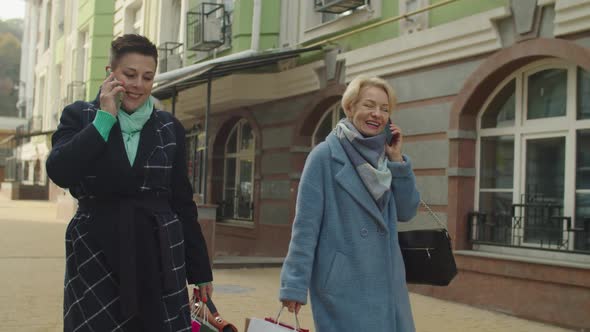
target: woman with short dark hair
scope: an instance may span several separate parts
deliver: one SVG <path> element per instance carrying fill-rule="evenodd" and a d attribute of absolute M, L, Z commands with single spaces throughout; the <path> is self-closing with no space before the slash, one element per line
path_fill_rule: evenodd
<path fill-rule="evenodd" d="M 112 41 L 108 75 L 102 85 L 98 97 L 92 102 L 78 101 L 64 108 L 58 127 L 52 138 L 53 147 L 46 163 L 48 176 L 60 187 L 67 188 L 78 201 L 78 210 L 66 229 L 66 265 L 64 299 L 64 331 L 190 331 L 190 311 L 186 283 L 199 285 L 202 297 L 212 296 L 212 273 L 206 247 L 197 218 L 197 208 L 192 198 L 193 192 L 187 176 L 184 127 L 171 114 L 155 108 L 151 95 L 158 57 L 156 46 L 146 38 L 138 35 L 124 35 Z"/>

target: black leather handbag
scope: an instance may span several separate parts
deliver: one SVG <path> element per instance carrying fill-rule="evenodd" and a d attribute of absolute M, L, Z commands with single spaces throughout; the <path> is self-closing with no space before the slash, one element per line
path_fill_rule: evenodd
<path fill-rule="evenodd" d="M 421 200 L 422 205 L 425 206 L 429 213 L 441 228 L 431 229 L 423 229 L 404 231 L 399 231 L 398 236 L 400 248 L 403 256 L 406 274 L 406 282 L 410 284 L 423 284 L 439 286 L 447 286 L 457 274 L 457 269 L 451 246 L 451 238 L 445 226 L 439 219 L 425 202 Z"/>

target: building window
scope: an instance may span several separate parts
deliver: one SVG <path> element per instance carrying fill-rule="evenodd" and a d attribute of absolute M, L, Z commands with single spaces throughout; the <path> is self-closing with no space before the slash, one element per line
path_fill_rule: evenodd
<path fill-rule="evenodd" d="M 46 6 L 45 19 L 45 29 L 44 48 L 42 49 L 46 50 L 49 48 L 50 44 L 51 33 L 52 19 L 52 3 L 48 2 Z"/>
<path fill-rule="evenodd" d="M 205 133 L 198 128 L 186 135 L 187 142 L 186 146 L 187 150 L 187 167 L 189 180 L 193 188 L 194 193 L 196 194 L 202 199 L 204 191 L 204 164 L 205 160 L 204 156 L 205 150 Z"/>
<path fill-rule="evenodd" d="M 340 105 L 340 101 L 338 101 L 325 112 L 315 129 L 312 138 L 312 145 L 315 146 L 325 140 L 327 136 L 331 133 L 333 129 L 336 125 L 339 120 L 345 117 L 345 115 Z"/>
<path fill-rule="evenodd" d="M 253 185 L 255 149 L 254 147 L 255 143 L 254 134 L 251 127 L 247 121 L 244 119 L 238 122 L 232 129 L 225 143 L 224 158 L 224 175 L 222 213 L 222 219 L 244 220 L 251 221 L 253 218 Z"/>
<path fill-rule="evenodd" d="M 478 158 L 476 208 L 480 214 L 472 224 L 472 238 L 476 244 L 480 243 L 576 252 L 590 253 L 590 151 L 590 123 L 588 116 L 590 101 L 590 74 L 580 68 L 554 60 L 535 63 L 520 70 L 509 77 L 494 91 L 478 116 L 477 154 Z"/>

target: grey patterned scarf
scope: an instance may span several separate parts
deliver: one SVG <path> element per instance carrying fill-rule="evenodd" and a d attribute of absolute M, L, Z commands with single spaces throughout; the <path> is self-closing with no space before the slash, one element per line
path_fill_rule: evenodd
<path fill-rule="evenodd" d="M 349 120 L 345 118 L 340 121 L 336 126 L 333 132 L 339 139 L 345 151 L 367 189 L 375 201 L 380 210 L 383 211 L 388 201 L 391 190 L 391 184 L 392 176 L 387 164 L 387 159 L 384 152 L 385 138 L 385 134 L 381 134 L 371 137 L 364 137 Z"/>

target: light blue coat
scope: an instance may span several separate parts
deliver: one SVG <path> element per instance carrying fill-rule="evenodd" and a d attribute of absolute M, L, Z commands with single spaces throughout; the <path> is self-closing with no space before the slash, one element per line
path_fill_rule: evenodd
<path fill-rule="evenodd" d="M 392 174 L 392 194 L 385 210 L 381 212 L 367 190 L 335 135 L 329 135 L 325 142 L 318 145 L 308 156 L 299 186 L 295 218 L 290 246 L 281 273 L 280 299 L 306 303 L 309 289 L 316 332 L 372 331 L 387 332 L 410 332 L 415 330 L 405 278 L 404 264 L 398 242 L 396 225 L 397 221 L 407 221 L 415 216 L 419 201 L 419 194 L 416 189 L 415 179 L 409 159 L 405 157 L 405 163 L 387 162 Z"/>

